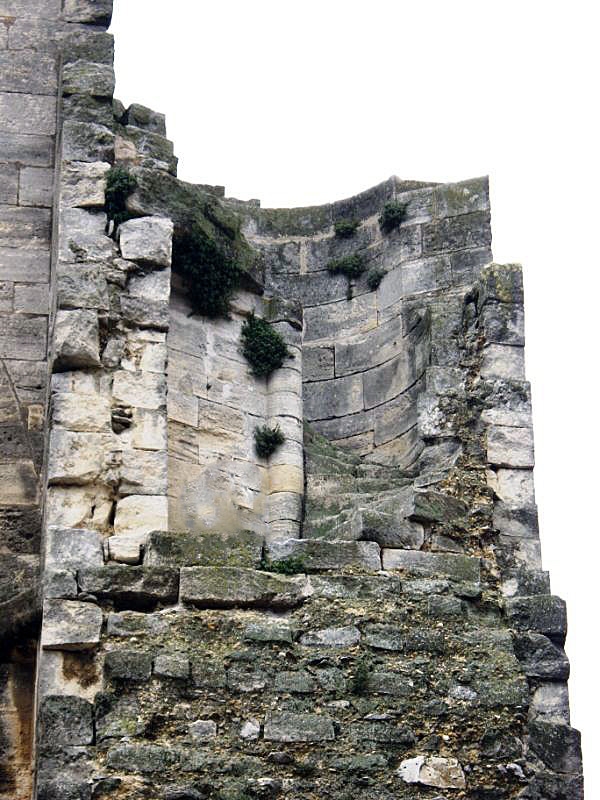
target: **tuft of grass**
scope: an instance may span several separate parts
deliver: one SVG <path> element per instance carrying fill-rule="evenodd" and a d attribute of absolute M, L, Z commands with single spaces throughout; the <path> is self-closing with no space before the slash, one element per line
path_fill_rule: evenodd
<path fill-rule="evenodd" d="M 363 255 L 357 252 L 353 254 L 329 261 L 326 266 L 329 272 L 333 274 L 343 274 L 350 280 L 358 277 L 365 271 L 365 260 Z"/>
<path fill-rule="evenodd" d="M 334 222 L 334 231 L 336 237 L 345 239 L 353 236 L 360 224 L 357 220 L 351 219 L 342 219 Z"/>
<path fill-rule="evenodd" d="M 374 267 L 368 272 L 367 277 L 367 284 L 370 290 L 373 291 L 377 289 L 386 273 L 385 269 L 378 267 Z"/>
<path fill-rule="evenodd" d="M 254 431 L 255 450 L 260 457 L 267 458 L 281 445 L 285 442 L 285 437 L 278 425 L 271 427 L 267 425 L 257 426 Z"/>
<path fill-rule="evenodd" d="M 290 357 L 290 353 L 284 340 L 280 333 L 267 322 L 251 314 L 244 322 L 241 333 L 242 341 L 242 353 L 251 365 L 253 374 L 259 377 L 267 377 L 276 369 L 282 366 L 286 358 Z"/>
<path fill-rule="evenodd" d="M 113 238 L 116 234 L 116 231 L 119 225 L 133 217 L 126 209 L 126 200 L 135 190 L 138 184 L 136 178 L 132 175 L 124 168 L 120 166 L 114 166 L 106 173 L 105 209 L 109 223 L 113 221 Z"/>
<path fill-rule="evenodd" d="M 370 665 L 369 661 L 366 657 L 362 657 L 355 662 L 355 666 L 351 681 L 350 687 L 353 694 L 360 695 L 365 694 L 368 686 L 370 669 Z"/>
<path fill-rule="evenodd" d="M 173 239 L 172 267 L 174 271 L 182 275 L 194 311 L 208 317 L 228 317 L 231 297 L 240 284 L 241 272 L 236 262 L 215 243 L 201 228 L 197 223 L 193 223 L 189 228 L 176 230 Z"/>
<path fill-rule="evenodd" d="M 286 558 L 272 561 L 263 556 L 260 566 L 265 571 L 288 575 L 304 573 L 305 569 L 304 559 L 300 557 L 295 557 L 291 556 Z"/>
<path fill-rule="evenodd" d="M 407 204 L 401 203 L 397 201 L 388 201 L 385 204 L 379 217 L 379 224 L 380 228 L 384 233 L 388 233 L 398 228 L 406 216 Z"/>

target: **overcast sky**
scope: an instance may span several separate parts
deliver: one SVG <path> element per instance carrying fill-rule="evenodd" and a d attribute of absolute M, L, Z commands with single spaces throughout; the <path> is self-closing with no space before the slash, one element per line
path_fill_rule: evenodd
<path fill-rule="evenodd" d="M 112 29 L 116 39 L 117 97 L 127 104 L 138 101 L 167 114 L 168 136 L 174 141 L 183 180 L 225 185 L 229 197 L 260 198 L 263 206 L 293 206 L 323 203 L 355 194 L 395 174 L 402 178 L 448 182 L 489 173 L 491 182 L 494 257 L 497 262 L 519 261 L 524 265 L 528 376 L 533 385 L 537 496 L 545 568 L 550 570 L 553 591 L 568 600 L 570 627 L 567 650 L 572 662 L 571 695 L 572 723 L 583 731 L 587 797 L 600 797 L 597 676 L 599 552 L 599 430 L 597 326 L 600 261 L 597 245 L 600 177 L 598 109 L 598 11 L 594 2 L 421 0 L 412 3 L 404 0 L 220 0 L 211 3 L 176 0 L 116 0 Z"/>

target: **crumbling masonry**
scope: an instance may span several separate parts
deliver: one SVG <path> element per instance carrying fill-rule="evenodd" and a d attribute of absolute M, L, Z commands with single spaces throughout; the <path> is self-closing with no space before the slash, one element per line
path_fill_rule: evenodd
<path fill-rule="evenodd" d="M 225 197 L 222 188 L 181 183 L 162 115 L 115 101 L 109 0 L 0 0 L 0 799 L 5 800 L 183 800 L 255 798 L 405 800 L 577 800 L 584 798 L 579 733 L 569 726 L 565 608 L 542 571 L 534 494 L 530 391 L 524 375 L 523 296 L 520 267 L 493 265 L 487 179 L 442 185 L 391 179 L 348 200 L 319 207 L 275 210 Z M 180 275 L 171 274 L 172 238 L 194 220 L 217 249 L 226 246 L 244 273 L 228 319 L 195 315 Z M 284 336 L 291 356 L 266 379 L 254 376 L 240 349 L 240 327 L 252 311 Z M 105 214 L 106 173 L 117 163 L 138 180 L 127 201 L 130 219 L 113 232 Z M 378 286 L 328 272 L 327 263 L 357 251 L 384 276 Z M 252 432 L 262 424 L 280 427 L 286 441 L 267 459 L 256 455 Z M 383 233 L 377 218 L 390 199 L 407 205 L 399 228 Z M 359 221 L 353 236 L 335 236 L 334 223 L 347 218 Z"/>

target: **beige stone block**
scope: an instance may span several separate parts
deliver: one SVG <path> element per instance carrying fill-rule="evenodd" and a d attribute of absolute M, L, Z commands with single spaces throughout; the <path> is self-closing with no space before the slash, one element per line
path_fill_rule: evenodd
<path fill-rule="evenodd" d="M 153 373 L 139 372 L 130 372 L 123 370 L 114 372 L 113 391 L 113 398 L 116 403 L 140 408 L 153 409 L 164 407 L 166 400 L 166 381 L 164 377 Z"/>
<path fill-rule="evenodd" d="M 299 420 L 303 420 L 303 400 L 302 396 L 294 392 L 275 392 L 268 395 L 268 417 L 289 416 Z"/>
<path fill-rule="evenodd" d="M 111 166 L 105 162 L 63 162 L 61 173 L 60 202 L 63 207 L 97 208 L 103 208 L 105 203 L 106 175 Z"/>
<path fill-rule="evenodd" d="M 29 461 L 19 461 L 6 464 L 0 464 L 0 484 L 2 488 L 2 504 L 6 506 L 29 506 L 37 504 L 39 488 L 38 479 L 33 463 Z"/>
<path fill-rule="evenodd" d="M 278 465 L 269 468 L 269 489 L 270 493 L 281 492 L 290 492 L 299 494 L 303 494 L 304 488 L 304 477 L 302 468 L 295 465 Z"/>
<path fill-rule="evenodd" d="M 46 512 L 47 524 L 76 528 L 82 528 L 103 529 L 107 527 L 112 513 L 113 505 L 111 490 L 105 486 L 50 486 L 47 491 L 46 502 Z"/>
<path fill-rule="evenodd" d="M 23 206 L 52 207 L 53 195 L 54 171 L 53 169 L 35 167 L 22 167 L 20 172 L 19 183 L 19 204 Z"/>
<path fill-rule="evenodd" d="M 145 542 L 146 534 L 141 535 L 115 535 L 106 540 L 107 555 L 109 560 L 132 565 L 140 564 L 142 559 L 142 544 Z"/>
<path fill-rule="evenodd" d="M 65 653 L 58 650 L 41 650 L 39 656 L 39 675 L 37 688 L 40 699 L 50 695 L 64 695 L 80 697 L 89 701 L 93 702 L 97 693 L 102 690 L 103 680 L 103 672 L 100 656 L 91 661 L 88 653 L 83 654 L 85 669 L 73 669 L 77 664 L 77 653 Z"/>
<path fill-rule="evenodd" d="M 166 451 L 167 447 L 167 420 L 163 412 L 136 408 L 133 413 L 133 424 L 131 440 L 134 448 L 142 450 L 149 450 Z"/>
<path fill-rule="evenodd" d="M 111 432 L 111 404 L 109 398 L 94 394 L 83 396 L 79 394 L 69 393 L 55 393 L 52 398 L 52 420 L 54 425 L 75 432 Z"/>
<path fill-rule="evenodd" d="M 108 472 L 112 468 L 113 454 L 116 449 L 116 441 L 113 435 L 101 433 L 85 433 L 68 431 L 60 428 L 56 428 L 51 431 L 48 455 L 48 484 L 67 484 L 78 485 L 95 482 L 109 477 Z"/>
<path fill-rule="evenodd" d="M 121 481 L 119 485 L 119 490 L 122 495 L 167 495 L 167 463 L 166 452 L 139 450 L 124 450 L 122 454 Z"/>
<path fill-rule="evenodd" d="M 58 600 L 46 599 L 44 603 L 41 642 L 42 649 L 63 650 L 90 650 L 99 644 L 102 624 L 102 612 L 99 607 L 91 603 L 66 600 Z"/>
<path fill-rule="evenodd" d="M 153 530 L 168 530 L 168 504 L 166 496 L 156 495 L 152 496 L 144 495 L 132 495 L 118 501 L 117 506 L 114 526 L 115 534 L 127 535 L 135 537 L 140 537 L 138 541 L 143 540 L 148 533 Z"/>
<path fill-rule="evenodd" d="M 173 390 L 169 390 L 167 398 L 167 413 L 169 421 L 176 422 L 191 426 L 195 428 L 198 423 L 198 398 L 193 395 Z"/>

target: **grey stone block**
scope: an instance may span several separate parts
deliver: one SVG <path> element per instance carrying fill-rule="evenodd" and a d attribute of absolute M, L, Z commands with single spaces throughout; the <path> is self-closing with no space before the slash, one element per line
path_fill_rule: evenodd
<path fill-rule="evenodd" d="M 95 162 L 100 161 L 109 161 L 114 159 L 114 133 L 105 125 L 94 122 L 81 122 L 74 119 L 65 119 L 63 126 L 63 159 L 67 161 Z"/>
<path fill-rule="evenodd" d="M 124 318 L 135 325 L 163 330 L 167 330 L 169 326 L 169 302 L 171 273 L 170 268 L 144 275 L 131 276 L 128 286 L 128 294 L 121 296 L 121 307 Z"/>
<path fill-rule="evenodd" d="M 456 758 L 448 758 L 430 755 L 425 756 L 421 755 L 402 761 L 397 771 L 400 778 L 406 783 L 414 783 L 437 788 L 464 789 L 466 785 L 466 779 L 461 765 Z"/>
<path fill-rule="evenodd" d="M 317 685 L 314 679 L 308 672 L 302 671 L 285 671 L 276 673 L 274 687 L 276 692 L 280 692 L 294 694 L 309 694 L 317 691 Z"/>
<path fill-rule="evenodd" d="M 351 647 L 356 645 L 360 642 L 361 636 L 360 631 L 354 626 L 349 626 L 334 628 L 327 628 L 313 631 L 303 634 L 300 641 L 302 645 L 313 647 Z"/>
<path fill-rule="evenodd" d="M 94 604 L 76 601 L 47 599 L 44 603 L 44 610 L 41 641 L 42 648 L 49 650 L 87 650 L 93 648 L 99 644 L 102 622 L 102 610 Z"/>
<path fill-rule="evenodd" d="M 122 496 L 133 495 L 167 495 L 167 460 L 165 452 L 131 449 L 123 450 L 120 473 L 121 481 L 119 488 Z"/>
<path fill-rule="evenodd" d="M 247 625 L 243 635 L 245 640 L 260 643 L 278 642 L 283 643 L 292 644 L 293 640 L 292 629 L 290 625 L 286 622 L 278 620 L 273 620 L 262 622 L 254 622 Z"/>
<path fill-rule="evenodd" d="M 189 724 L 188 728 L 191 738 L 195 741 L 205 741 L 214 738 L 217 734 L 217 726 L 215 720 L 197 720 Z"/>
<path fill-rule="evenodd" d="M 491 247 L 487 247 L 461 250 L 453 252 L 450 257 L 452 268 L 452 275 L 453 285 L 460 286 L 473 283 L 477 278 L 481 272 L 482 268 L 493 260 Z"/>
<path fill-rule="evenodd" d="M 522 665 L 525 674 L 529 677 L 542 679 L 563 681 L 568 679 L 570 672 L 570 667 L 568 659 L 564 651 L 556 645 L 547 637 L 541 634 L 533 633 L 515 635 L 515 653 Z"/>
<path fill-rule="evenodd" d="M 519 264 L 491 264 L 482 271 L 480 279 L 482 288 L 478 300 L 480 308 L 490 302 L 524 304 L 522 269 Z"/>
<path fill-rule="evenodd" d="M 318 381 L 304 384 L 303 390 L 304 406 L 304 414 L 309 421 L 343 416 L 357 412 L 363 409 L 363 377 L 359 374 L 327 381 Z"/>
<path fill-rule="evenodd" d="M 332 721 L 328 717 L 314 714 L 295 714 L 287 712 L 270 714 L 265 721 L 264 732 L 264 737 L 267 741 L 290 742 L 310 742 L 331 741 L 335 740 L 335 735 Z"/>
<path fill-rule="evenodd" d="M 533 751 L 544 763 L 548 768 L 561 773 L 580 773 L 582 769 L 581 748 L 581 733 L 565 724 L 538 719 L 529 723 L 529 745 Z"/>
<path fill-rule="evenodd" d="M 0 206 L 0 243 L 7 243 L 12 247 L 35 248 L 46 249 L 50 240 L 50 229 L 51 219 L 49 209 L 43 208 L 4 206 Z"/>
<path fill-rule="evenodd" d="M 140 104 L 131 104 L 127 109 L 124 115 L 123 124 L 130 125 L 156 133 L 166 137 L 165 115 L 154 111 Z"/>
<path fill-rule="evenodd" d="M 93 718 L 93 705 L 82 697 L 54 695 L 49 695 L 42 700 L 39 712 L 40 738 L 41 746 L 46 747 L 85 745 L 92 744 L 94 739 Z"/>
<path fill-rule="evenodd" d="M 485 176 L 455 183 L 451 183 L 436 187 L 432 191 L 433 196 L 432 201 L 437 217 L 449 217 L 489 210 L 489 178 Z"/>
<path fill-rule="evenodd" d="M 306 584 L 304 578 L 287 578 L 248 569 L 221 567 L 183 567 L 181 571 L 180 598 L 182 602 L 197 606 L 209 608 L 252 607 L 292 608 L 302 603 L 306 596 Z"/>
<path fill-rule="evenodd" d="M 302 362 L 303 380 L 308 381 L 329 379 L 334 377 L 334 351 L 333 347 L 328 347 L 308 346 L 303 348 L 302 357 Z"/>
<path fill-rule="evenodd" d="M 0 316 L 0 358 L 36 361 L 44 360 L 46 356 L 47 316 L 15 316 Z"/>
<path fill-rule="evenodd" d="M 49 250 L 45 248 L 28 250 L 17 248 L 0 246 L 0 280 L 8 280 L 13 281 L 18 278 L 18 280 L 29 283 L 48 283 L 50 258 Z"/>
<path fill-rule="evenodd" d="M 556 722 L 568 725 L 570 720 L 569 698 L 568 685 L 564 682 L 549 682 L 541 683 L 535 690 L 531 699 L 530 712 L 530 718 L 541 718 L 547 721 Z"/>
<path fill-rule="evenodd" d="M 303 571 L 322 570 L 337 570 L 346 567 L 360 568 L 377 571 L 381 569 L 380 553 L 379 546 L 374 542 L 304 540 L 300 539 L 288 539 L 288 540 L 269 542 L 266 547 L 266 555 L 272 561 L 279 561 L 291 558 L 301 561 Z"/>
<path fill-rule="evenodd" d="M 401 266 L 403 296 L 438 290 L 449 287 L 452 281 L 451 265 L 449 257 L 439 257 L 410 262 Z"/>
<path fill-rule="evenodd" d="M 535 595 L 537 596 L 512 598 L 505 600 L 505 613 L 510 625 L 520 631 L 531 631 L 553 637 L 564 643 L 567 630 L 566 603 L 560 598 L 550 595 Z"/>
<path fill-rule="evenodd" d="M 394 626 L 377 624 L 370 624 L 365 627 L 363 638 L 363 642 L 370 647 L 390 651 L 404 651 L 405 639 L 404 631 L 400 628 Z"/>
<path fill-rule="evenodd" d="M 525 366 L 524 349 L 520 346 L 516 346 L 500 344 L 489 344 L 484 348 L 481 366 L 481 376 L 487 379 L 496 378 L 508 381 L 523 381 L 525 378 Z"/>
<path fill-rule="evenodd" d="M 247 530 L 229 534 L 192 532 L 188 531 L 176 532 L 155 531 L 150 533 L 145 554 L 145 563 L 149 565 L 258 567 L 261 561 L 263 541 L 262 535 Z"/>
<path fill-rule="evenodd" d="M 384 549 L 382 552 L 384 569 L 399 569 L 411 574 L 430 576 L 440 575 L 456 581 L 478 582 L 480 577 L 480 562 L 478 558 L 454 554 L 439 554 L 412 550 Z"/>
<path fill-rule="evenodd" d="M 467 248 L 486 247 L 491 245 L 490 212 L 483 211 L 447 218 L 440 221 L 422 225 L 423 243 L 423 253 L 426 255 L 438 252 L 445 252 Z"/>
<path fill-rule="evenodd" d="M 24 94 L 54 96 L 57 90 L 57 65 L 55 57 L 42 52 L 12 50 L 7 51 L 0 51 L 0 92 L 14 92 Z"/>
<path fill-rule="evenodd" d="M 169 654 L 166 653 L 157 655 L 154 661 L 154 674 L 163 677 L 168 677 L 183 680 L 187 680 L 190 675 L 190 663 L 188 658 L 181 654 Z"/>
<path fill-rule="evenodd" d="M 113 434 L 95 433 L 83 433 L 67 431 L 60 428 L 55 428 L 51 431 L 48 458 L 48 484 L 84 485 L 98 480 L 108 469 L 111 462 L 111 453 L 114 449 L 115 444 Z"/>
<path fill-rule="evenodd" d="M 54 159 L 54 140 L 52 135 L 41 135 L 0 132 L 0 149 L 6 162 L 18 162 L 26 166 L 47 167 L 52 166 Z"/>
<path fill-rule="evenodd" d="M 44 572 L 43 586 L 44 598 L 53 599 L 77 599 L 78 590 L 75 572 L 63 569 L 52 569 L 46 564 Z"/>
<path fill-rule="evenodd" d="M 148 607 L 157 603 L 170 604 L 177 602 L 179 583 L 179 571 L 175 568 L 160 566 L 134 566 L 110 564 L 95 568 L 80 568 L 78 572 L 78 580 L 81 591 L 103 598 L 110 598 L 122 606 L 127 604 L 137 607 Z"/>
<path fill-rule="evenodd" d="M 115 770 L 142 774 L 163 772 L 179 762 L 179 753 L 167 746 L 152 744 L 119 744 L 107 752 L 107 763 L 109 767 Z"/>
<path fill-rule="evenodd" d="M 500 344 L 524 346 L 525 342 L 524 323 L 524 308 L 519 304 L 495 303 L 491 302 L 484 305 L 481 311 L 481 319 L 485 335 L 486 341 Z"/>
<path fill-rule="evenodd" d="M 103 208 L 105 203 L 106 176 L 110 168 L 110 164 L 100 161 L 95 162 L 63 162 L 61 173 L 60 200 L 62 207 Z"/>
<path fill-rule="evenodd" d="M 27 285 L 15 284 L 14 291 L 14 311 L 18 313 L 47 315 L 49 312 L 49 286 L 44 284 Z"/>
<path fill-rule="evenodd" d="M 18 169 L 15 164 L 5 163 L 0 163 L 0 204 L 11 204 L 16 205 L 18 196 Z"/>
<path fill-rule="evenodd" d="M 104 32 L 99 32 L 92 29 L 85 29 L 77 28 L 72 31 L 70 25 L 67 30 L 61 31 L 56 36 L 66 65 L 79 60 L 100 64 L 104 63 L 112 64 L 114 53 L 114 39 L 112 35 Z"/>
<path fill-rule="evenodd" d="M 81 529 L 64 528 L 59 526 L 49 525 L 47 529 L 45 561 L 46 568 L 65 569 L 77 569 L 83 567 L 102 567 L 103 563 L 102 536 L 96 531 Z"/>
<path fill-rule="evenodd" d="M 53 367 L 55 372 L 91 367 L 100 366 L 99 343 L 99 332 L 98 313 L 93 310 L 59 310 L 56 315 L 54 334 Z"/>
<path fill-rule="evenodd" d="M 0 134 L 33 134 L 37 136 L 53 136 L 56 131 L 56 98 L 53 94 L 49 96 L 6 92 L 0 92 Z"/>
<path fill-rule="evenodd" d="M 144 651 L 126 650 L 112 650 L 106 654 L 104 667 L 107 675 L 112 680 L 127 682 L 144 682 L 150 679 L 152 670 L 152 655 Z"/>
<path fill-rule="evenodd" d="M 76 23 L 85 23 L 104 26 L 108 27 L 111 21 L 113 5 L 113 0 L 64 0 L 62 11 L 62 19 L 67 22 Z"/>
<path fill-rule="evenodd" d="M 115 76 L 112 64 L 102 64 L 79 60 L 65 64 L 63 70 L 62 90 L 63 95 L 78 94 L 90 95 L 94 97 L 111 98 L 115 88 Z"/>
<path fill-rule="evenodd" d="M 61 210 L 60 223 L 59 255 L 61 261 L 67 264 L 91 262 L 108 262 L 117 254 L 115 243 L 105 233 L 107 219 L 104 213 L 75 208 L 66 208 Z"/>
<path fill-rule="evenodd" d="M 364 405 L 367 410 L 379 405 L 396 397 L 406 390 L 417 378 L 415 363 L 411 353 L 407 350 L 401 352 L 389 362 L 369 370 L 363 373 L 364 393 Z"/>
<path fill-rule="evenodd" d="M 500 467 L 529 468 L 534 467 L 533 430 L 529 427 L 511 427 L 491 424 L 488 428 L 487 443 L 487 456 L 489 463 Z"/>
<path fill-rule="evenodd" d="M 119 245 L 124 258 L 161 267 L 168 267 L 171 263 L 171 254 L 173 227 L 172 221 L 164 217 L 144 217 L 137 219 L 131 220 L 119 226 Z"/>

